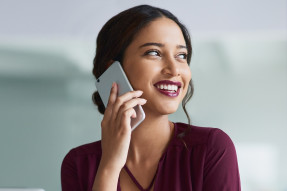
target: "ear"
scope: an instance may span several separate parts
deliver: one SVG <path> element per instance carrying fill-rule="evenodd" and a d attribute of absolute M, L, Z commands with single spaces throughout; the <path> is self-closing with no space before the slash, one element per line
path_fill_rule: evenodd
<path fill-rule="evenodd" d="M 107 64 L 105 69 L 109 68 L 111 66 L 114 61 L 115 60 L 110 60 Z"/>

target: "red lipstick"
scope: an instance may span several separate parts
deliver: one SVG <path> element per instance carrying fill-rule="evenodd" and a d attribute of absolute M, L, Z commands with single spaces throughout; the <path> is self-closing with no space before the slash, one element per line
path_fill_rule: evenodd
<path fill-rule="evenodd" d="M 167 80 L 164 80 L 160 81 L 154 84 L 154 85 L 160 93 L 161 93 L 167 96 L 172 97 L 177 97 L 179 95 L 180 91 L 180 89 L 182 85 L 180 82 L 176 82 Z"/>

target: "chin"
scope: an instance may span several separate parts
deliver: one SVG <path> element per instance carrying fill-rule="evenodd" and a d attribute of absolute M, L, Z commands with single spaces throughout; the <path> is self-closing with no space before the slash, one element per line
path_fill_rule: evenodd
<path fill-rule="evenodd" d="M 178 104 L 176 107 L 168 106 L 166 106 L 162 108 L 158 108 L 159 113 L 162 115 L 168 115 L 176 112 L 178 108 Z"/>
<path fill-rule="evenodd" d="M 160 103 L 160 104 L 157 102 L 148 102 L 148 104 L 142 106 L 144 110 L 144 111 L 154 113 L 156 115 L 168 115 L 176 112 L 179 106 L 179 103 L 173 102 Z"/>

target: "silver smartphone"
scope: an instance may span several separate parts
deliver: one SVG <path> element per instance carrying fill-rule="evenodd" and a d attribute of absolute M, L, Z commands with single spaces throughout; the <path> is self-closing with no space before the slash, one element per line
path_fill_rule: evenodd
<path fill-rule="evenodd" d="M 96 78 L 96 87 L 103 102 L 106 108 L 109 99 L 111 87 L 113 82 L 117 83 L 118 87 L 118 96 L 120 96 L 127 92 L 132 91 L 134 90 L 129 82 L 127 77 L 119 62 L 115 61 L 97 80 Z M 136 118 L 131 118 L 131 127 L 133 131 L 145 118 L 145 114 L 141 106 L 137 104 L 134 108 L 136 112 Z"/>

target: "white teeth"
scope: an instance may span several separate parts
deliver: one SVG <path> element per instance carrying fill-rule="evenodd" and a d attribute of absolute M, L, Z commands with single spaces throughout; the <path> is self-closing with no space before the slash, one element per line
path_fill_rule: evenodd
<path fill-rule="evenodd" d="M 178 86 L 169 84 L 168 85 L 164 84 L 159 84 L 161 85 L 157 85 L 158 90 L 159 89 L 171 91 L 175 91 L 175 92 L 178 90 Z"/>

